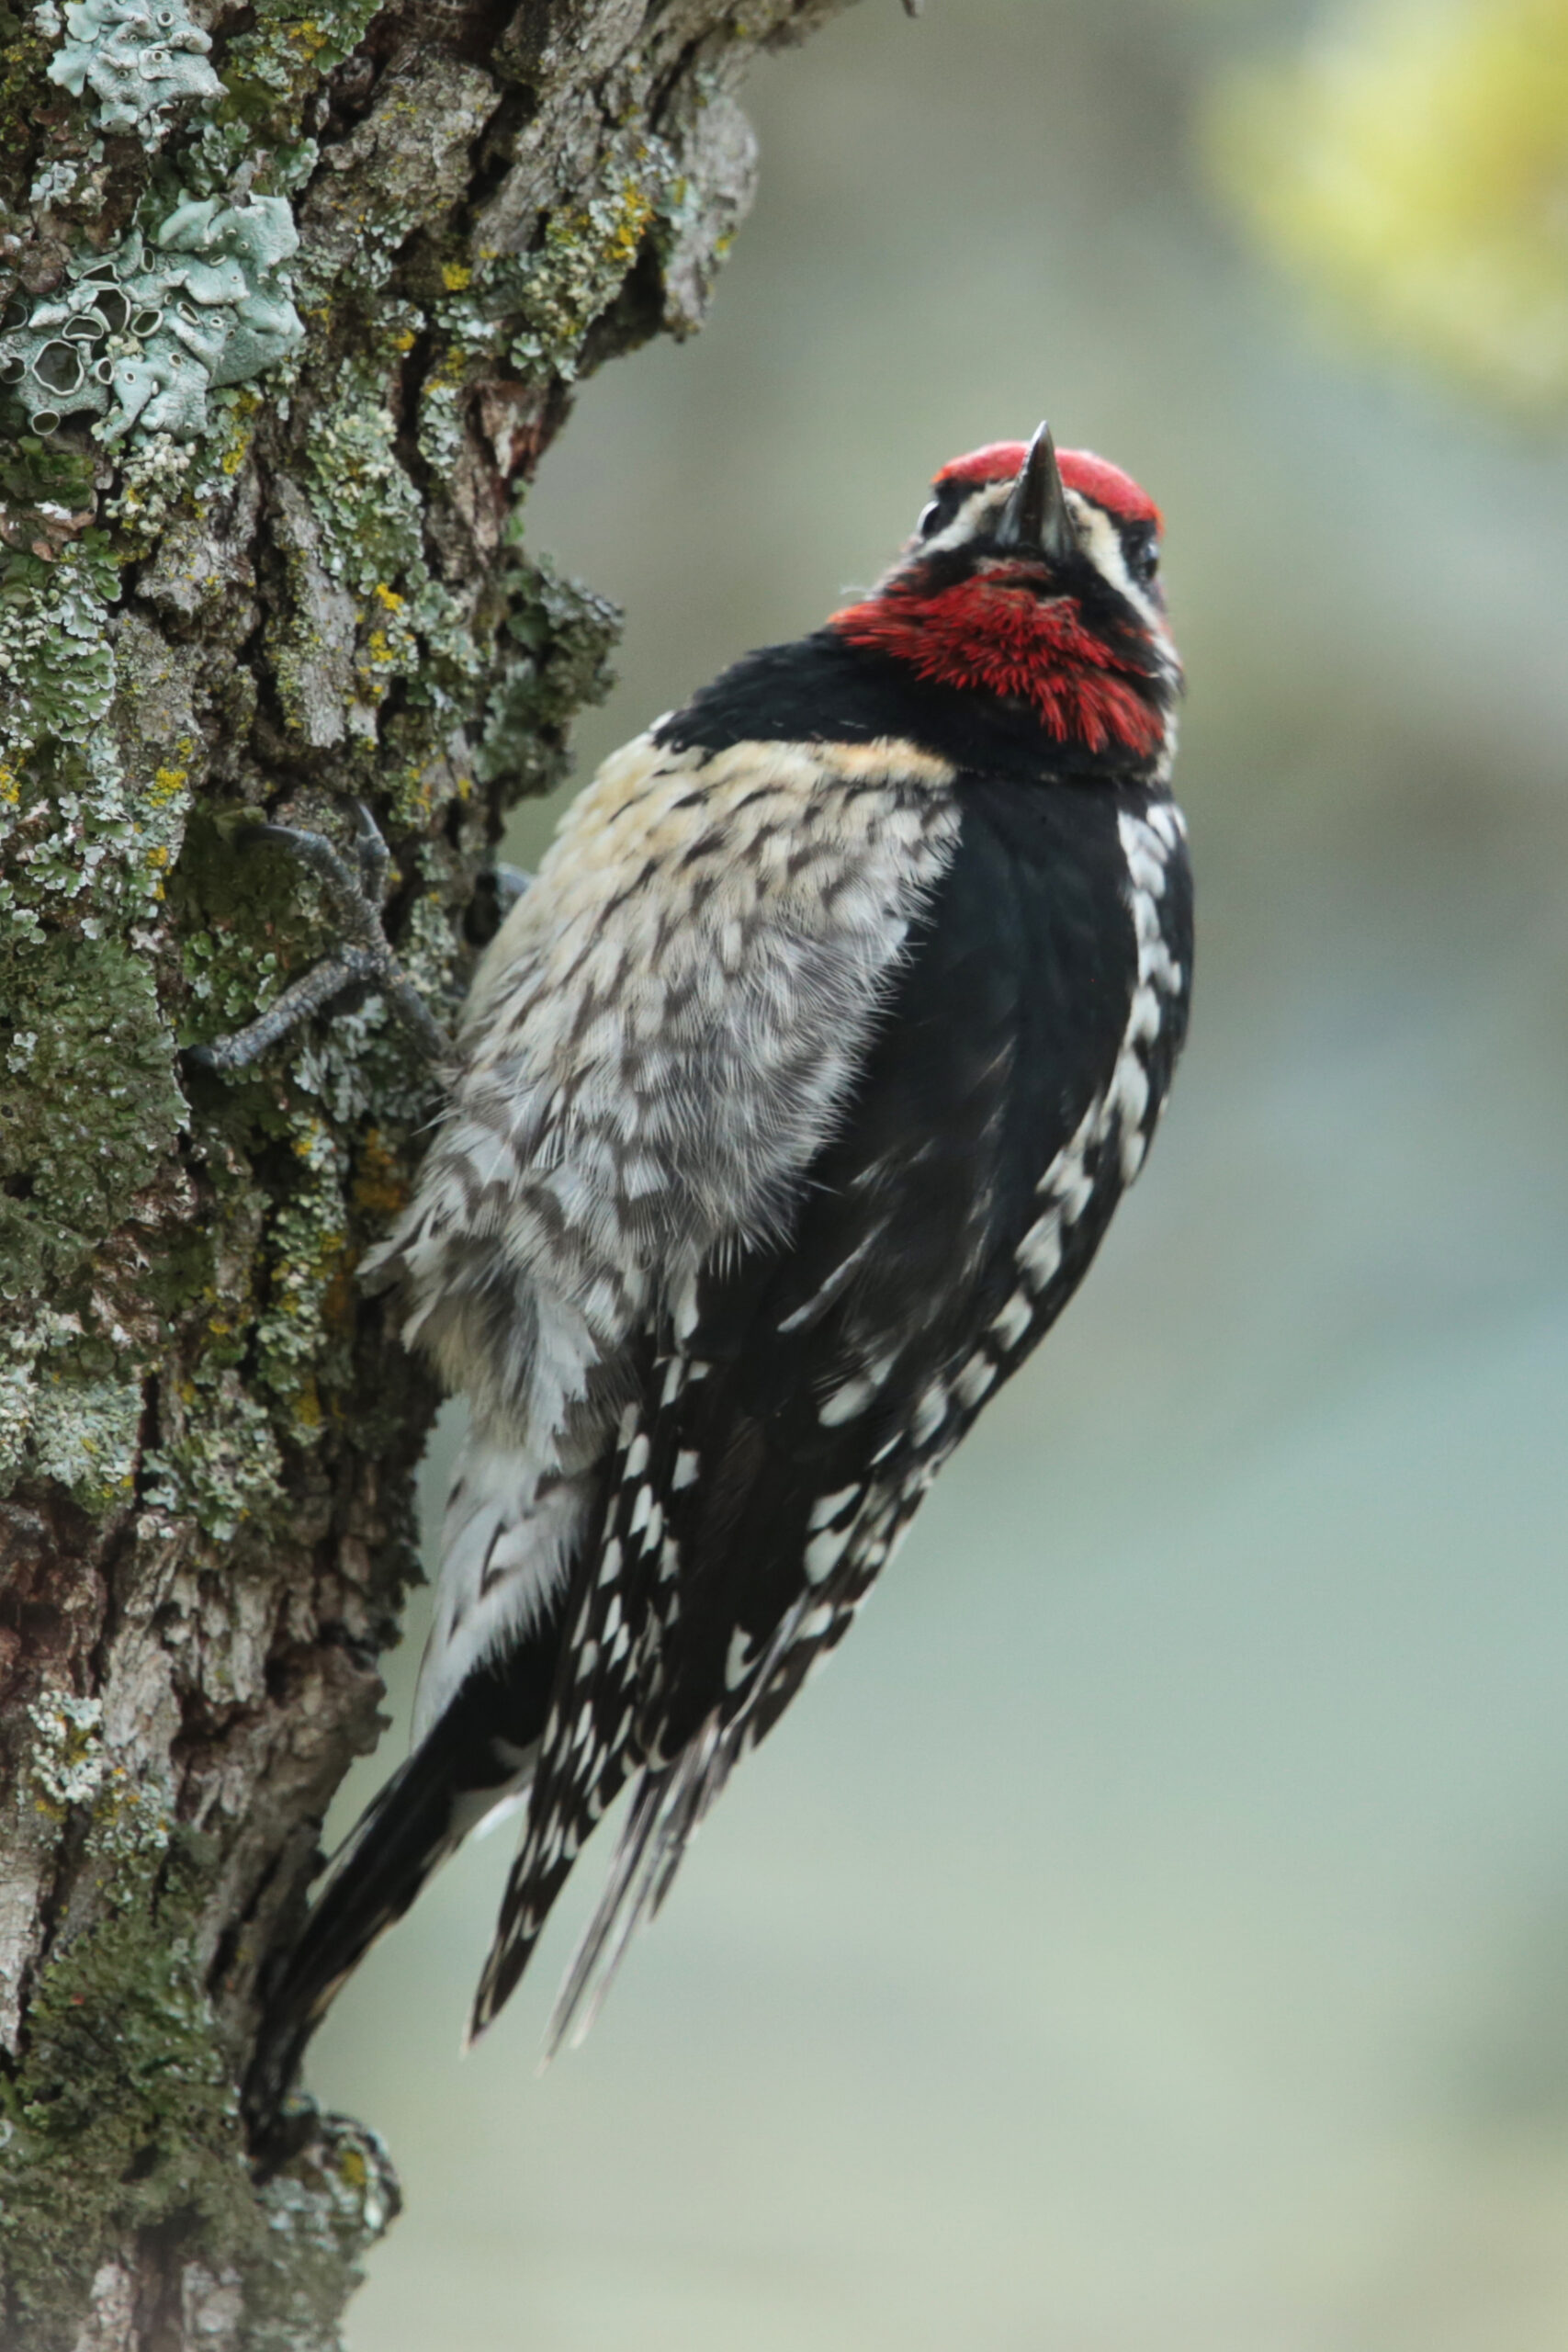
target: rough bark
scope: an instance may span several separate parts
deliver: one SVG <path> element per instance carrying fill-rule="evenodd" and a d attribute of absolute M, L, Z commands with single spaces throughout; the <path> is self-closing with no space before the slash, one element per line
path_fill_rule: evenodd
<path fill-rule="evenodd" d="M 375 810 L 396 859 L 389 922 L 403 960 L 437 1008 L 460 989 L 477 931 L 474 892 L 510 802 L 557 780 L 570 711 L 603 689 L 615 613 L 524 550 L 521 492 L 584 370 L 657 331 L 689 332 L 749 194 L 754 157 L 731 91 L 757 48 L 797 36 L 842 0 L 333 1 L 301 17 L 280 0 L 89 0 L 0 14 L 0 2342 L 36 2352 L 151 2352 L 330 2346 L 359 2259 L 397 2206 L 390 2164 L 369 2131 L 329 2117 L 270 2182 L 249 2168 L 237 2108 L 262 1960 L 301 1907 L 323 1809 L 350 1758 L 376 1738 L 378 1654 L 414 1567 L 410 1476 L 433 1398 L 353 1273 L 405 1193 L 432 1084 L 416 1043 L 371 991 L 231 1078 L 197 1071 L 179 1052 L 247 1020 L 331 944 L 331 907 L 287 854 L 246 833 L 261 813 L 351 840 L 355 798 Z"/>

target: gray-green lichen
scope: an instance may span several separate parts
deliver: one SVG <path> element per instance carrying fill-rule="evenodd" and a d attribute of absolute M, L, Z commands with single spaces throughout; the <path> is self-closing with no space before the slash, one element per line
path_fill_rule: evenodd
<path fill-rule="evenodd" d="M 320 2116 L 303 2151 L 262 2188 L 260 2201 L 275 2259 L 252 2266 L 243 2352 L 340 2352 L 338 2324 L 345 2287 L 358 2283 L 364 2256 L 389 2225 L 401 2206 L 399 2186 L 384 2144 L 375 2133 L 340 2115 Z"/>
<path fill-rule="evenodd" d="M 209 1840 L 175 1824 L 164 1791 L 141 1780 L 107 1744 L 102 1703 L 63 1696 L 33 1707 L 32 1791 L 40 1812 L 85 1825 L 84 1872 L 100 1887 L 98 1917 L 74 1933 L 68 1923 L 31 1993 L 26 2057 L 0 2079 L 0 2268 L 18 2345 L 69 2346 L 77 2328 L 55 2314 L 81 2314 L 103 2296 L 106 2269 L 133 2271 L 139 2236 L 171 2228 L 200 2252 L 182 2273 L 182 2303 L 209 2312 L 213 2335 L 244 2352 L 336 2352 L 338 2314 L 365 2253 L 398 2211 L 398 2188 L 385 2151 L 374 2134 L 340 2118 L 321 2118 L 292 2158 L 257 2193 L 248 2164 L 230 2054 L 205 1982 L 201 1911 L 213 1857 Z M 184 2341 L 208 2340 L 198 2326 Z"/>
<path fill-rule="evenodd" d="M 377 709 L 396 682 L 432 713 L 461 717 L 485 668 L 483 650 L 475 639 L 473 615 L 432 571 L 424 553 L 423 499 L 396 451 L 396 427 L 372 382 L 351 367 L 341 376 L 334 399 L 324 409 L 307 454 L 306 496 L 320 533 L 314 552 L 327 582 L 346 593 L 344 659 L 353 685 L 345 704 L 351 728 L 375 740 Z"/>
<path fill-rule="evenodd" d="M 472 263 L 448 263 L 444 273 L 445 296 L 435 306 L 437 321 L 453 345 L 466 355 L 504 356 L 524 375 L 553 374 L 568 382 L 576 377 L 590 333 L 619 296 L 649 235 L 675 223 L 687 188 L 680 159 L 665 141 L 643 130 L 623 132 L 610 141 L 595 164 L 593 179 L 578 201 L 549 213 L 537 244 L 521 252 L 480 243 Z"/>
<path fill-rule="evenodd" d="M 102 535 L 88 529 L 55 552 L 36 553 L 30 547 L 0 551 L 0 823 L 15 822 L 22 802 L 15 758 L 44 738 L 81 745 L 109 707 L 115 679 L 113 653 L 106 639 L 107 612 L 118 593 L 118 570 Z"/>
<path fill-rule="evenodd" d="M 476 757 L 476 770 L 482 781 L 515 777 L 525 791 L 549 791 L 566 771 L 566 727 L 575 711 L 602 698 L 609 684 L 608 657 L 619 635 L 620 616 L 615 605 L 541 561 L 516 561 L 504 575 L 508 601 L 494 678 L 486 700 L 483 730 Z"/>
<path fill-rule="evenodd" d="M 26 1470 L 59 1484 L 84 1510 L 99 1514 L 129 1502 L 135 1486 L 144 1401 L 141 1381 L 108 1371 L 96 1374 L 81 1363 L 83 1329 L 80 1316 L 46 1309 L 0 1334 L 0 1491 L 9 1487 Z"/>
<path fill-rule="evenodd" d="M 49 1702 L 33 1704 L 28 1712 L 38 1736 L 33 1753 L 32 1776 L 35 1790 L 45 1809 L 60 1812 L 72 1805 L 91 1804 L 99 1796 L 109 1771 L 109 1761 L 101 1738 L 102 1704 L 97 1699 L 56 1695 Z"/>
<path fill-rule="evenodd" d="M 258 197 L 231 205 L 211 198 L 185 199 L 155 223 L 150 246 L 136 228 L 106 256 L 78 255 L 65 288 L 39 302 L 0 336 L 0 380 L 15 390 L 35 432 L 52 432 L 64 418 L 85 415 L 97 419 L 97 438 L 115 443 L 133 429 L 190 441 L 207 431 L 209 394 L 217 387 L 245 382 L 296 350 L 305 337 L 286 266 L 299 247 L 289 204 L 282 197 Z"/>
<path fill-rule="evenodd" d="M 207 1860 L 202 1840 L 175 1827 L 106 1761 L 90 1702 L 65 1703 L 43 1728 L 39 1804 L 85 1809 L 114 1880 L 106 1917 L 62 1946 L 33 1992 L 27 2062 L 0 2084 L 0 2246 L 12 2308 L 29 2344 L 50 2341 L 51 2312 L 86 2309 L 106 2256 L 132 2255 L 140 2233 L 172 2225 L 201 2248 L 189 2288 L 230 2323 L 227 2340 L 249 2352 L 333 2352 L 344 2294 L 364 2254 L 397 2211 L 396 2179 L 375 2135 L 331 2118 L 257 2198 L 247 2164 L 231 2064 L 204 1985 L 197 1925 Z"/>
<path fill-rule="evenodd" d="M 247 1521 L 264 1527 L 281 1505 L 284 1492 L 282 1456 L 267 1407 L 246 1393 L 235 1368 L 205 1360 L 169 1401 L 167 1442 L 147 1452 L 142 1465 L 145 1500 L 176 1518 L 186 1515 L 213 1544 L 229 1544 Z"/>
<path fill-rule="evenodd" d="M 221 96 L 223 85 L 207 60 L 212 40 L 176 0 L 71 0 L 64 11 L 65 39 L 49 68 L 49 79 L 79 97 L 90 88 L 96 102 L 95 120 L 100 130 L 133 130 L 149 149 L 158 144 L 167 129 L 167 109 L 182 100 L 203 100 Z M 60 14 L 50 0 L 34 11 L 40 31 L 56 36 L 61 28 Z"/>
<path fill-rule="evenodd" d="M 68 2295 L 85 2304 L 87 2287 L 107 2246 L 186 2209 L 201 2212 L 209 2257 L 250 2250 L 257 2234 L 231 2079 L 201 1979 L 194 1932 L 201 1889 L 201 1843 L 174 1829 L 155 1792 L 144 1790 L 105 1750 L 92 1704 L 65 1701 L 47 1709 L 34 1776 L 39 1805 L 85 1818 L 92 1866 L 106 1890 L 100 1919 L 61 1943 L 32 1992 L 26 2061 L 0 2080 L 0 2245 L 12 2306 L 23 2324 Z"/>
<path fill-rule="evenodd" d="M 0 1295 L 17 1312 L 69 1279 L 99 1238 L 123 1221 L 174 1146 L 186 1114 L 169 1035 L 145 961 L 116 938 L 84 936 L 52 927 L 36 900 L 9 908 L 8 936 L 0 936 Z"/>

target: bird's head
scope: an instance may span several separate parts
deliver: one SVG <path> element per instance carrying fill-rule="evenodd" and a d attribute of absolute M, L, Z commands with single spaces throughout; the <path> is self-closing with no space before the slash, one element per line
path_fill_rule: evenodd
<path fill-rule="evenodd" d="M 892 656 L 934 684 L 973 691 L 1033 714 L 1049 738 L 1116 765 L 1158 771 L 1169 757 L 1181 670 L 1167 625 L 1158 576 L 1160 514 L 1151 499 L 1121 469 L 1087 451 L 1056 451 L 1043 424 L 1031 443 L 996 443 L 952 461 L 938 473 L 913 537 L 869 597 L 833 615 L 829 626 L 848 641 Z"/>

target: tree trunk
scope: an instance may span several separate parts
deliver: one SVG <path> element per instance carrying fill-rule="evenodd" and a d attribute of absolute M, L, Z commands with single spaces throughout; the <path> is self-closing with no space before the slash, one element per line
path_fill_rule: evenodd
<path fill-rule="evenodd" d="M 256 2182 L 237 2112 L 263 1959 L 299 1917 L 323 1810 L 350 1758 L 376 1738 L 379 1652 L 414 1567 L 411 1477 L 434 1398 L 354 1272 L 404 1196 L 434 1096 L 430 1061 L 386 999 L 367 987 L 231 1075 L 179 1055 L 245 1023 L 338 941 L 332 895 L 256 820 L 308 826 L 353 846 L 357 800 L 373 809 L 395 858 L 388 929 L 438 1017 L 456 1001 L 483 922 L 475 889 L 510 803 L 558 779 L 570 714 L 604 689 L 614 611 L 524 552 L 520 493 L 584 370 L 660 330 L 690 332 L 749 195 L 754 153 L 731 90 L 756 49 L 798 36 L 842 0 L 324 0 L 312 17 L 263 1 L 75 0 L 0 7 L 0 2342 L 21 2352 L 329 2346 L 363 2254 L 397 2208 L 389 2160 L 363 2126 L 324 2117 L 282 2174 Z"/>

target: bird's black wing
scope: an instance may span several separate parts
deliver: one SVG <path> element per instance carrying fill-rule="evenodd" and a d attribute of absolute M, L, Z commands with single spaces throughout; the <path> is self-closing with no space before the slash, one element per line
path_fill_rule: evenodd
<path fill-rule="evenodd" d="M 642 1393 L 623 1419 L 604 1529 L 578 1577 L 524 1840 L 476 2006 L 475 2030 L 489 2022 L 516 1981 L 583 1838 L 627 1776 L 645 1768 L 605 1895 L 563 1993 L 556 2035 L 592 2014 L 632 1926 L 660 1901 L 686 1841 L 739 1755 L 772 1727 L 818 1656 L 837 1642 L 934 1475 L 990 1392 L 1021 1362 L 1077 1286 L 1154 1125 L 1184 1023 L 1191 930 L 1185 855 L 1174 824 L 1153 830 L 1125 795 L 1059 786 L 1035 794 L 970 779 L 954 857 L 919 924 L 840 1130 L 806 1173 L 789 1238 L 713 1269 L 657 1338 Z"/>

